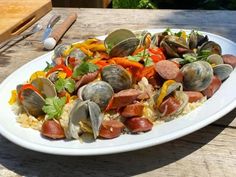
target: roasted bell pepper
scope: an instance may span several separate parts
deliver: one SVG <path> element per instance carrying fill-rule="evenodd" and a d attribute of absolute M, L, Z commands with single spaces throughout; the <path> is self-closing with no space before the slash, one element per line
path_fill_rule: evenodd
<path fill-rule="evenodd" d="M 48 75 L 56 71 L 61 71 L 65 72 L 67 77 L 73 76 L 72 75 L 72 71 L 67 67 L 63 64 L 59 64 L 61 65 L 57 65 L 52 68 L 47 72 L 46 77 L 50 76 Z"/>

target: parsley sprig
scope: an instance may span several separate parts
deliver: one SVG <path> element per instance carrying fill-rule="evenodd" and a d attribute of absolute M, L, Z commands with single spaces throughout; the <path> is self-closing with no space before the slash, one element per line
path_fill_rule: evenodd
<path fill-rule="evenodd" d="M 62 92 L 60 91 L 66 90 L 70 93 L 74 92 L 75 88 L 75 81 L 73 79 L 69 78 L 63 79 L 64 78 L 59 78 L 55 83 L 55 87 L 57 91 L 58 92 Z"/>
<path fill-rule="evenodd" d="M 73 77 L 76 77 L 84 75 L 88 73 L 94 72 L 98 70 L 98 66 L 92 63 L 88 62 L 84 62 L 82 63 L 76 68 L 75 69 L 73 73 Z"/>
<path fill-rule="evenodd" d="M 63 111 L 63 108 L 66 102 L 66 97 L 58 98 L 60 97 L 49 97 L 51 98 L 47 98 L 46 97 L 45 104 L 42 109 L 48 116 L 49 119 L 54 119 L 52 118 L 58 119 L 61 115 Z"/>

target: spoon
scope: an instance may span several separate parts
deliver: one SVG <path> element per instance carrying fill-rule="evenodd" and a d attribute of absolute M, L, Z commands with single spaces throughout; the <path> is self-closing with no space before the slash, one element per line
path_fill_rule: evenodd
<path fill-rule="evenodd" d="M 31 35 L 41 30 L 42 29 L 42 25 L 38 23 L 39 24 L 35 24 L 31 30 L 23 33 L 16 36 L 14 36 L 4 42 L 1 43 L 0 48 L 1 49 L 6 46 L 6 45 L 12 41 L 14 41 L 14 43 L 10 45 L 9 45 L 8 49 L 10 47 L 21 40 L 22 40 Z"/>

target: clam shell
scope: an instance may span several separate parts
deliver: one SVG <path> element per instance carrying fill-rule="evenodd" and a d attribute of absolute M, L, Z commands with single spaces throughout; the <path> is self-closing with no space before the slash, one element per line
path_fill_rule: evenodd
<path fill-rule="evenodd" d="M 99 106 L 102 110 L 106 108 L 110 100 L 114 93 L 113 89 L 112 88 L 107 82 L 101 81 L 94 81 L 96 82 L 92 82 L 85 86 L 82 91 L 82 99 L 85 100 L 90 100 L 94 102 L 99 105 Z"/>
<path fill-rule="evenodd" d="M 211 64 L 220 65 L 218 64 L 223 64 L 223 62 L 224 64 L 223 59 L 220 55 L 216 54 L 211 54 L 213 55 L 208 56 L 207 61 Z"/>
<path fill-rule="evenodd" d="M 33 116 L 37 118 L 37 117 L 45 114 L 42 109 L 43 105 L 44 107 L 45 102 L 44 98 L 36 92 L 34 90 L 30 89 L 26 89 L 21 92 L 21 96 L 24 98 L 21 101 L 21 105 L 22 103 L 23 107 L 28 114 Z M 17 87 L 17 91 L 19 92 L 22 85 L 18 85 Z"/>
<path fill-rule="evenodd" d="M 214 67 L 213 68 L 214 75 L 216 76 L 222 81 L 229 77 L 230 73 L 233 71 L 233 67 L 231 65 L 227 64 L 220 64 L 218 65 L 217 65 Z"/>
<path fill-rule="evenodd" d="M 43 96 L 45 98 L 49 97 L 53 97 L 57 96 L 57 93 L 54 85 L 49 79 L 45 78 L 38 78 L 34 79 L 31 83 L 32 85 L 38 89 Z"/>
<path fill-rule="evenodd" d="M 122 57 L 127 56 L 133 53 L 139 44 L 140 42 L 140 40 L 134 37 L 133 38 L 129 38 L 124 40 L 112 47 L 112 48 L 109 53 L 110 57 Z"/>
<path fill-rule="evenodd" d="M 199 48 L 199 52 L 203 51 L 204 50 L 209 50 L 212 54 L 216 54 L 220 55 L 222 54 L 222 50 L 220 45 L 215 42 L 211 41 L 210 41 L 203 43 L 201 47 Z"/>
<path fill-rule="evenodd" d="M 201 91 L 207 88 L 211 82 L 213 75 L 213 70 L 211 66 L 208 62 L 204 61 L 196 61 L 196 62 L 185 64 L 181 69 L 182 74 L 183 72 L 183 85 L 186 90 L 195 91 Z"/>
<path fill-rule="evenodd" d="M 119 91 L 131 88 L 132 83 L 132 79 L 130 75 L 123 67 L 118 65 L 112 64 L 113 65 L 106 66 L 103 68 L 101 74 L 102 80 L 110 84 L 114 91 L 115 92 L 119 92 Z"/>

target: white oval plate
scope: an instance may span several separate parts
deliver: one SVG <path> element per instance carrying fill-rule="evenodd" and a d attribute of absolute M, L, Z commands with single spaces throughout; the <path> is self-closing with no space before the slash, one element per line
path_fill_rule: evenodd
<path fill-rule="evenodd" d="M 91 143 L 82 143 L 78 140 L 69 141 L 61 140 L 49 140 L 42 137 L 38 131 L 28 128 L 22 128 L 16 121 L 16 116 L 12 111 L 8 103 L 11 90 L 15 89 L 17 85 L 27 80 L 32 73 L 37 70 L 43 70 L 46 66 L 46 61 L 51 62 L 52 51 L 35 59 L 21 67 L 3 81 L 0 86 L 0 103 L 1 107 L 0 112 L 0 133 L 11 141 L 21 146 L 29 149 L 46 153 L 64 155 L 96 155 L 109 154 L 134 150 L 148 147 L 164 143 L 178 138 L 193 132 L 217 120 L 232 110 L 236 107 L 236 96 L 235 92 L 236 88 L 236 70 L 233 71 L 230 76 L 222 85 L 219 90 L 215 93 L 213 97 L 208 100 L 201 106 L 190 113 L 182 117 L 166 123 L 154 126 L 152 131 L 137 135 L 122 135 L 117 138 L 109 140 L 97 140 Z M 212 40 L 220 44 L 223 50 L 223 54 L 232 54 L 236 55 L 236 44 L 228 39 L 210 33 L 202 32 L 203 34 L 207 34 L 210 40 Z M 164 29 L 159 29 L 157 30 L 147 30 L 152 33 L 164 31 Z M 179 31 L 177 28 L 172 31 Z M 102 35 L 101 39 L 105 39 Z M 190 32 L 190 29 L 185 31 Z"/>

